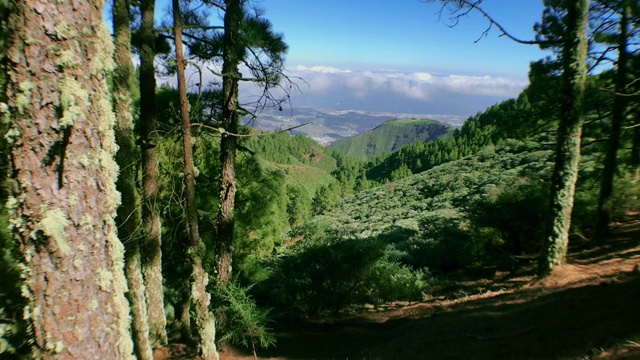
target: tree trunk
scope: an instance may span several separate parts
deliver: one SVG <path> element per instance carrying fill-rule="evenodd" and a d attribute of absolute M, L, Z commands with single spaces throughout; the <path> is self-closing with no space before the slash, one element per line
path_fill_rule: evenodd
<path fill-rule="evenodd" d="M 613 193 L 613 189 L 617 166 L 617 155 L 621 140 L 622 128 L 626 115 L 627 103 L 627 97 L 619 94 L 626 94 L 628 81 L 627 76 L 627 67 L 629 55 L 627 51 L 628 35 L 628 20 L 631 13 L 630 0 L 623 0 L 621 6 L 620 31 L 618 45 L 618 57 L 615 88 L 616 95 L 614 99 L 611 124 L 611 129 L 604 160 L 604 168 L 602 174 L 600 194 L 598 204 L 598 217 L 596 233 L 598 239 L 601 240 L 608 235 L 611 218 L 610 213 L 610 201 Z"/>
<path fill-rule="evenodd" d="M 124 248 L 117 236 L 114 219 L 120 198 L 115 185 L 118 169 L 113 157 L 116 151 L 113 129 L 114 119 L 106 78 L 113 65 L 111 37 L 102 19 L 103 2 L 96 0 L 77 2 L 42 2 L 21 0 L 15 1 L 9 24 L 11 38 L 7 57 L 11 71 L 8 80 L 8 107 L 3 105 L 0 109 L 7 110 L 10 124 L 7 136 L 11 145 L 13 194 L 8 203 L 11 228 L 23 257 L 24 295 L 28 302 L 24 314 L 31 328 L 32 358 L 60 359 L 80 358 L 133 359 L 128 302 L 125 296 L 127 286 L 123 268 Z"/>
<path fill-rule="evenodd" d="M 141 246 L 142 254 L 142 267 L 146 288 L 146 295 L 150 332 L 150 338 L 154 347 L 161 346 L 167 344 L 166 319 L 164 309 L 160 220 L 157 202 L 158 185 L 157 132 L 156 85 L 154 64 L 155 52 L 154 10 L 155 0 L 140 0 L 142 19 L 140 31 L 141 38 L 140 57 L 140 132 L 142 175 L 142 219 L 143 241 Z"/>
<path fill-rule="evenodd" d="M 576 181 L 577 181 L 583 118 L 583 103 L 586 75 L 587 71 L 586 60 L 588 47 L 587 28 L 589 5 L 590 0 L 567 1 L 566 30 L 562 52 L 563 74 L 563 97 L 561 107 L 561 117 L 558 130 L 557 139 L 555 164 L 552 175 L 550 222 L 547 229 L 548 234 L 542 247 L 539 271 L 542 276 L 550 274 L 555 266 L 563 264 L 566 260 Z"/>
<path fill-rule="evenodd" d="M 191 284 L 191 300 L 195 314 L 199 353 L 200 357 L 204 360 L 219 359 L 215 343 L 215 320 L 209 310 L 210 296 L 207 291 L 208 276 L 203 267 L 202 258 L 206 252 L 206 248 L 199 235 L 196 198 L 195 191 L 195 178 L 191 132 L 191 126 L 189 116 L 189 105 L 187 95 L 185 69 L 185 62 L 182 45 L 182 23 L 179 0 L 173 0 L 174 27 L 177 71 L 178 75 L 178 86 L 180 101 L 180 110 L 184 151 L 184 167 L 186 192 L 187 224 L 190 241 L 189 256 L 192 265 Z"/>
<path fill-rule="evenodd" d="M 135 143 L 133 133 L 133 120 L 131 102 L 130 85 L 133 74 L 133 65 L 131 59 L 130 19 L 130 5 L 128 0 L 114 0 L 113 7 L 113 17 L 115 46 L 114 59 L 116 66 L 113 73 L 113 89 L 114 109 L 116 117 L 115 135 L 118 148 L 116 155 L 116 161 L 120 167 L 120 171 L 116 186 L 122 196 L 122 202 L 117 212 L 116 223 L 118 227 L 119 236 L 125 247 L 125 273 L 127 278 L 129 290 L 127 294 L 131 307 L 132 329 L 137 357 L 142 360 L 150 360 L 154 357 L 149 340 L 149 329 L 144 285 L 141 269 L 141 258 L 139 246 L 139 229 L 141 225 L 138 196 L 135 185 L 135 178 L 138 167 L 130 161 L 135 158 Z"/>
<path fill-rule="evenodd" d="M 221 138 L 220 153 L 221 171 L 219 187 L 219 203 L 216 254 L 216 267 L 218 286 L 226 284 L 230 281 L 232 274 L 232 255 L 235 219 L 234 214 L 234 204 L 236 189 L 235 166 L 236 144 L 237 138 L 232 134 L 237 134 L 239 118 L 238 110 L 238 85 L 240 77 L 238 67 L 244 52 L 243 44 L 239 43 L 239 26 L 243 17 L 243 11 L 239 0 L 225 0 L 226 8 L 224 19 L 223 54 L 223 94 L 222 127 L 225 131 Z"/>
<path fill-rule="evenodd" d="M 632 168 L 635 173 L 634 183 L 640 181 L 640 122 L 638 122 L 633 129 L 632 149 L 631 160 Z M 640 120 L 640 116 L 639 112 L 636 112 L 636 119 Z"/>

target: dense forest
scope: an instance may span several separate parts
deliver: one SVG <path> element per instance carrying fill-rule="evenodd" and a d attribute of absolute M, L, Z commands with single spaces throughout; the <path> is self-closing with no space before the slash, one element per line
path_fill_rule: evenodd
<path fill-rule="evenodd" d="M 473 0 L 442 0 L 444 13 L 461 22 L 468 11 L 480 11 L 490 24 L 514 41 L 551 50 L 553 56 L 531 63 L 528 86 L 515 98 L 500 102 L 469 118 L 458 130 L 428 119 L 397 119 L 375 130 L 325 147 L 289 128 L 267 133 L 241 123 L 246 116 L 260 122 L 260 111 L 285 105 L 292 82 L 284 70 L 288 45 L 253 3 L 245 0 L 173 1 L 170 21 L 155 23 L 155 0 L 112 2 L 112 34 L 102 18 L 103 1 L 44 3 L 0 0 L 0 84 L 2 204 L 0 218 L 0 358 L 57 358 L 154 359 L 154 351 L 176 343 L 187 344 L 200 359 L 219 359 L 219 347 L 238 345 L 255 353 L 276 344 L 273 325 L 334 316 L 397 301 L 419 302 L 457 279 L 492 277 L 497 271 L 516 274 L 523 266 L 535 266 L 537 279 L 543 279 L 567 262 L 568 247 L 576 240 L 594 247 L 607 242 L 613 224 L 640 210 L 640 5 L 633 0 L 547 1 L 533 40 L 515 39 Z M 185 72 L 212 72 L 221 82 L 213 86 L 186 87 Z M 240 83 L 249 81 L 263 89 L 263 96 L 249 104 L 240 103 Z M 155 84 L 158 74 L 177 77 L 177 87 Z M 206 15 L 211 11 L 222 14 L 216 21 Z M 132 53 L 141 61 L 134 67 Z"/>

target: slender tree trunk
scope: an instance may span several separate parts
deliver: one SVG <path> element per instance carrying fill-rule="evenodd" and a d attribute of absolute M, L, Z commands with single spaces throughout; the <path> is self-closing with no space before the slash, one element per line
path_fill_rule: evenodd
<path fill-rule="evenodd" d="M 179 6 L 179 0 L 173 0 L 174 30 L 180 104 L 180 110 L 184 151 L 184 165 L 187 213 L 187 224 L 190 241 L 189 256 L 192 265 L 191 284 L 191 300 L 195 314 L 196 331 L 198 336 L 199 354 L 203 360 L 219 359 L 215 343 L 215 319 L 209 310 L 210 296 L 207 291 L 208 276 L 203 267 L 202 259 L 206 252 L 206 248 L 199 235 L 196 198 L 195 191 L 195 175 L 193 161 L 191 126 L 189 116 L 189 105 L 187 95 L 185 69 L 185 60 L 182 45 L 182 25 L 181 12 Z"/>
<path fill-rule="evenodd" d="M 618 47 L 619 56 L 618 57 L 615 87 L 616 95 L 614 99 L 611 124 L 611 129 L 604 160 L 604 168 L 602 174 L 600 194 L 598 204 L 598 217 L 596 233 L 599 240 L 608 235 L 611 218 L 610 213 L 610 200 L 613 193 L 613 189 L 617 165 L 617 155 L 621 140 L 622 128 L 626 115 L 627 103 L 627 97 L 619 94 L 623 94 L 627 92 L 626 90 L 628 82 L 627 75 L 628 71 L 627 67 L 629 55 L 627 51 L 628 35 L 628 20 L 631 13 L 630 0 L 623 0 L 621 6 L 620 32 L 619 36 Z"/>
<path fill-rule="evenodd" d="M 635 172 L 635 177 L 634 182 L 640 181 L 640 123 L 639 121 L 633 129 L 632 149 L 631 160 L 632 168 Z M 640 117 L 637 112 L 636 119 L 640 120 Z"/>
<path fill-rule="evenodd" d="M 550 223 L 547 229 L 548 234 L 542 247 L 539 272 L 542 276 L 550 274 L 555 266 L 563 264 L 566 260 L 576 181 L 577 181 L 583 120 L 583 103 L 586 75 L 587 71 L 586 60 L 588 47 L 587 28 L 589 6 L 590 0 L 567 1 L 568 8 L 565 23 L 567 27 L 562 53 L 564 98 L 562 99 L 561 116 L 557 137 L 556 158 L 552 176 Z"/>
<path fill-rule="evenodd" d="M 230 281 L 232 274 L 232 256 L 235 218 L 234 217 L 234 204 L 236 189 L 235 166 L 236 144 L 236 137 L 232 134 L 237 134 L 239 118 L 238 109 L 238 85 L 240 76 L 238 68 L 245 48 L 239 41 L 239 26 L 243 17 L 243 13 L 240 0 L 225 0 L 226 10 L 224 18 L 223 57 L 223 95 L 222 126 L 225 131 L 222 135 L 220 150 L 221 171 L 219 187 L 219 203 L 216 254 L 216 268 L 218 285 L 224 285 Z"/>
<path fill-rule="evenodd" d="M 11 147 L 13 194 L 8 203 L 11 228 L 23 256 L 24 272 L 23 294 L 28 302 L 24 315 L 31 328 L 32 357 L 38 359 L 69 359 L 74 358 L 133 359 L 133 348 L 130 330 L 129 306 L 125 294 L 127 287 L 123 266 L 124 248 L 117 236 L 114 219 L 120 198 L 115 185 L 118 167 L 113 158 L 116 151 L 113 128 L 114 118 L 106 78 L 113 65 L 111 37 L 102 19 L 103 2 L 98 0 L 78 2 L 44 2 L 21 0 L 15 1 L 9 24 L 11 37 L 7 57 L 10 70 L 7 89 L 8 106 L 0 105 L 10 121 L 7 135 Z"/>
<path fill-rule="evenodd" d="M 122 196 L 122 203 L 118 208 L 116 221 L 120 238 L 125 246 L 125 272 L 129 286 L 128 297 L 131 307 L 131 315 L 133 338 L 138 359 L 150 360 L 154 357 L 149 339 L 149 329 L 144 284 L 141 269 L 141 259 L 139 245 L 139 238 L 141 221 L 139 207 L 139 200 L 135 185 L 135 178 L 138 167 L 130 161 L 135 158 L 135 143 L 133 133 L 133 120 L 131 103 L 130 86 L 133 75 L 133 65 L 131 60 L 130 5 L 128 0 L 113 0 L 113 16 L 115 47 L 114 58 L 116 66 L 113 73 L 113 87 L 114 109 L 116 117 L 115 135 L 118 148 L 116 155 L 116 161 L 121 169 L 116 185 Z"/>
<path fill-rule="evenodd" d="M 140 31 L 141 40 L 140 55 L 140 132 L 142 175 L 142 219 L 143 241 L 141 245 L 142 255 L 142 269 L 145 281 L 151 344 L 155 347 L 167 344 L 166 317 L 164 310 L 160 217 L 157 202 L 158 185 L 157 124 L 156 93 L 156 85 L 154 64 L 155 54 L 154 8 L 156 0 L 140 0 L 142 19 Z"/>

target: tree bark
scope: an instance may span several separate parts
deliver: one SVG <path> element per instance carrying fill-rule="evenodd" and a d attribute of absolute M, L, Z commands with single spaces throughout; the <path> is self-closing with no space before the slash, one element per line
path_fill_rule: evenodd
<path fill-rule="evenodd" d="M 239 29 L 243 16 L 242 6 L 239 0 L 225 0 L 226 8 L 224 19 L 223 54 L 223 90 L 222 127 L 225 131 L 221 138 L 220 152 L 221 172 L 219 186 L 219 205 L 216 250 L 216 269 L 218 286 L 226 284 L 230 281 L 232 274 L 232 257 L 235 220 L 234 215 L 234 201 L 237 188 L 235 174 L 236 137 L 231 134 L 238 134 L 239 115 L 238 110 L 238 87 L 240 76 L 238 68 L 244 52 L 244 46 L 239 42 L 240 36 Z"/>
<path fill-rule="evenodd" d="M 192 265 L 191 284 L 191 300 L 195 314 L 195 322 L 198 339 L 198 348 L 200 357 L 204 360 L 210 360 L 219 358 L 215 343 L 215 319 L 209 310 L 210 296 L 207 291 L 208 276 L 203 267 L 202 258 L 206 252 L 206 248 L 199 235 L 196 198 L 195 191 L 195 175 L 193 161 L 193 155 L 191 131 L 191 125 L 189 117 L 189 105 L 187 95 L 185 69 L 185 60 L 182 45 L 182 21 L 179 0 L 172 0 L 173 9 L 175 44 L 181 119 L 184 153 L 184 165 L 188 234 L 190 239 L 189 256 Z"/>
<path fill-rule="evenodd" d="M 113 0 L 113 18 L 115 50 L 114 54 L 115 68 L 113 74 L 113 88 L 114 110 L 116 117 L 115 135 L 118 148 L 116 155 L 116 161 L 121 169 L 116 185 L 117 190 L 121 193 L 122 202 L 117 211 L 116 223 L 118 227 L 119 236 L 125 247 L 125 269 L 129 290 L 127 294 L 131 309 L 131 318 L 133 336 L 137 357 L 142 360 L 150 360 L 154 357 L 149 339 L 149 330 L 145 290 L 141 269 L 141 258 L 139 244 L 139 238 L 141 222 L 139 206 L 139 198 L 136 190 L 135 179 L 137 168 L 136 163 L 131 160 L 135 158 L 135 144 L 133 132 L 133 119 L 131 101 L 130 86 L 133 75 L 133 65 L 131 59 L 130 9 L 129 0 Z"/>
<path fill-rule="evenodd" d="M 632 168 L 635 173 L 634 182 L 640 181 L 640 122 L 635 125 L 633 129 L 632 148 L 631 160 Z M 640 111 L 636 111 L 636 119 L 640 119 Z"/>
<path fill-rule="evenodd" d="M 102 19 L 103 2 L 98 0 L 53 2 L 20 1 L 15 1 L 9 24 L 11 38 L 7 57 L 10 69 L 7 91 L 8 104 L 0 106 L 10 122 L 7 134 L 11 147 L 13 194 L 8 203 L 11 228 L 23 257 L 24 295 L 28 302 L 24 315 L 30 325 L 33 358 L 60 359 L 78 358 L 133 359 L 128 302 L 125 296 L 127 286 L 123 267 L 124 249 L 116 234 L 115 217 L 120 198 L 115 185 L 118 169 L 113 157 L 116 151 L 113 128 L 115 120 L 105 77 L 113 66 L 111 37 Z"/>
<path fill-rule="evenodd" d="M 566 30 L 562 52 L 563 74 L 563 97 L 561 107 L 561 117 L 557 134 L 556 157 L 551 181 L 552 185 L 551 193 L 550 222 L 547 229 L 548 234 L 542 247 L 539 270 L 541 277 L 550 274 L 555 266 L 565 263 L 568 248 L 569 234 L 580 155 L 580 149 L 583 120 L 583 101 L 587 69 L 586 62 L 588 46 L 587 31 L 589 0 L 567 1 Z"/>
<path fill-rule="evenodd" d="M 142 255 L 142 269 L 145 281 L 151 344 L 155 347 L 167 344 L 166 317 L 164 308 L 160 217 L 157 203 L 158 183 L 157 127 L 156 84 L 154 64 L 155 54 L 155 47 L 154 14 L 155 0 L 140 0 L 142 19 L 140 31 L 141 40 L 140 59 L 140 134 L 142 177 L 142 219 L 143 241 L 141 245 Z"/>
<path fill-rule="evenodd" d="M 612 113 L 611 130 L 607 145 L 604 161 L 598 205 L 598 217 L 596 233 L 597 238 L 601 240 L 609 234 L 609 225 L 611 220 L 610 201 L 613 193 L 613 189 L 617 166 L 617 156 L 621 141 L 622 131 L 622 127 L 626 116 L 627 102 L 627 97 L 619 94 L 626 94 L 628 81 L 627 76 L 628 71 L 627 67 L 629 56 L 627 51 L 628 35 L 628 20 L 631 14 L 630 0 L 623 0 L 621 4 L 620 21 L 620 31 L 618 45 L 618 56 L 615 87 L 615 95 Z"/>

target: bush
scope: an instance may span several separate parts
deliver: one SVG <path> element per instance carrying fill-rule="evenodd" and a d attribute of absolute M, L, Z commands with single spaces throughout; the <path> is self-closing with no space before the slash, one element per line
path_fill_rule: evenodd
<path fill-rule="evenodd" d="M 519 185 L 515 185 L 504 191 L 498 191 L 486 199 L 473 204 L 467 209 L 475 238 L 494 237 L 489 242 L 498 245 L 499 249 L 511 255 L 534 254 L 538 252 L 545 233 L 546 220 L 549 209 L 549 187 L 546 182 L 530 183 L 524 182 Z M 497 254 L 485 254 L 492 257 Z"/>
<path fill-rule="evenodd" d="M 219 329 L 218 341 L 221 343 L 229 343 L 246 347 L 250 347 L 255 353 L 256 346 L 264 348 L 274 345 L 276 340 L 271 330 L 267 325 L 269 321 L 269 311 L 258 307 L 255 302 L 248 294 L 249 288 L 245 288 L 229 283 L 217 291 L 223 305 L 216 308 L 215 313 L 217 319 L 227 319 Z"/>
<path fill-rule="evenodd" d="M 265 300 L 271 305 L 290 315 L 314 316 L 327 312 L 338 312 L 352 305 L 365 304 L 375 304 L 396 300 L 419 300 L 428 285 L 428 274 L 423 271 L 415 271 L 398 260 L 395 253 L 377 239 L 361 239 L 339 240 L 325 238 L 312 244 L 300 244 L 295 251 L 272 260 L 270 278 L 260 286 Z"/>

